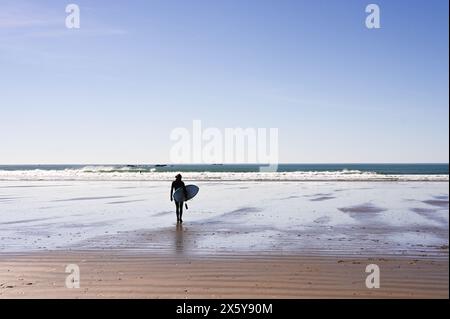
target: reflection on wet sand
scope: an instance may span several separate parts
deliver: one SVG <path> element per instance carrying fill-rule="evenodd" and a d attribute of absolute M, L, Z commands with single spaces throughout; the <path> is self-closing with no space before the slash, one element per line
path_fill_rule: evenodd
<path fill-rule="evenodd" d="M 112 199 L 123 198 L 127 196 L 94 196 L 92 197 L 79 197 L 75 198 L 63 199 L 53 200 L 53 202 L 58 202 L 75 201 L 82 201 L 91 200 L 108 199 Z"/>
<path fill-rule="evenodd" d="M 184 251 L 183 232 L 183 227 L 181 223 L 177 223 L 176 227 L 175 236 L 175 249 L 176 253 L 182 254 Z"/>
<path fill-rule="evenodd" d="M 192 209 L 185 213 L 185 223 L 175 226 L 175 212 L 167 194 L 167 182 L 117 182 L 113 183 L 97 182 L 75 182 L 69 192 L 66 186 L 49 190 L 34 188 L 17 190 L 13 188 L 0 188 L 0 253 L 44 249 L 65 249 L 80 250 L 105 249 L 151 251 L 155 253 L 170 253 L 183 258 L 192 254 L 201 255 L 207 253 L 219 254 L 223 252 L 313 252 L 383 254 L 448 255 L 448 183 L 413 182 L 417 189 L 407 188 L 413 183 L 400 184 L 388 182 L 342 182 L 330 184 L 326 183 L 235 182 L 231 183 L 213 182 L 199 184 L 204 190 L 202 197 L 192 203 Z M 247 197 L 242 193 L 245 186 L 252 190 Z M 12 186 L 11 182 L 4 183 L 0 182 L 0 186 Z M 10 202 L 4 201 L 18 196 L 21 198 Z M 346 190 L 337 194 L 337 189 Z"/>

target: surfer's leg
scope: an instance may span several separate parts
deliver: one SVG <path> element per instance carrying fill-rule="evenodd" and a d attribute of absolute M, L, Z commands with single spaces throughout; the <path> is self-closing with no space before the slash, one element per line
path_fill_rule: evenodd
<path fill-rule="evenodd" d="M 180 202 L 179 205 L 179 220 L 182 224 L 183 205 L 183 202 Z"/>
<path fill-rule="evenodd" d="M 179 210 L 179 208 L 180 206 L 178 202 L 175 202 L 176 208 L 177 223 L 180 219 Z"/>

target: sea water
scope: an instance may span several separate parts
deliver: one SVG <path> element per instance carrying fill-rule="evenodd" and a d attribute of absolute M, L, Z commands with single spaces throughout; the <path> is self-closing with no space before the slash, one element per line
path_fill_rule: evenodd
<path fill-rule="evenodd" d="M 187 179 L 199 181 L 204 180 L 291 180 L 295 181 L 312 180 L 341 180 L 356 181 L 377 180 L 424 181 L 430 180 L 443 181 L 448 181 L 449 164 L 279 164 L 274 172 L 264 172 L 260 169 L 267 166 L 255 164 L 193 165 L 195 164 L 185 165 L 157 164 L 149 165 L 113 165 L 0 165 L 0 180 L 169 180 L 173 178 L 175 172 L 183 174 Z"/>

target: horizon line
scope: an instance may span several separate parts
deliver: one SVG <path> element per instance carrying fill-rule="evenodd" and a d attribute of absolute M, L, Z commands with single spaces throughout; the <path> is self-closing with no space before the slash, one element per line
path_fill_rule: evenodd
<path fill-rule="evenodd" d="M 400 165 L 411 164 L 434 165 L 449 165 L 449 162 L 281 162 L 276 164 L 270 163 L 27 163 L 5 164 L 0 164 L 0 166 L 20 166 L 32 166 L 59 165 L 63 166 L 64 165 L 127 165 L 131 166 L 144 165 L 207 165 L 258 165 L 262 166 L 275 165 L 333 165 L 337 164 L 341 165 L 350 164 L 348 165 L 370 164 L 374 165 L 381 164 Z"/>

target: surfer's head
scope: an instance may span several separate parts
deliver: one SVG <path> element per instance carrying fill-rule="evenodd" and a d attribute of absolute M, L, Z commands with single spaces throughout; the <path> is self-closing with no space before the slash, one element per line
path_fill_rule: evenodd
<path fill-rule="evenodd" d="M 182 175 L 181 174 L 177 174 L 175 177 L 176 180 L 181 180 L 182 179 Z"/>

